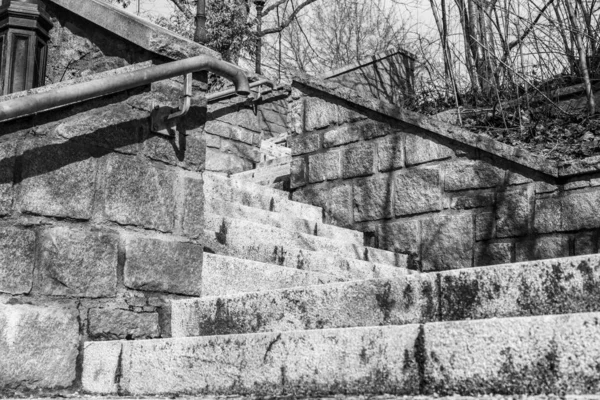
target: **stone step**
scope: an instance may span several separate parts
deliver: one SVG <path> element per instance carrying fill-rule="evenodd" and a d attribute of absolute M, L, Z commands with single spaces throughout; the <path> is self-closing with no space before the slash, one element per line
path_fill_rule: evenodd
<path fill-rule="evenodd" d="M 290 231 L 295 231 L 329 238 L 335 240 L 358 245 L 363 245 L 364 241 L 364 234 L 361 232 L 309 220 L 296 218 L 290 215 L 280 213 L 272 212 L 225 201 L 207 201 L 205 212 L 213 214 L 258 222 L 263 224 Z"/>
<path fill-rule="evenodd" d="M 391 280 L 367 280 L 274 290 L 262 292 L 198 299 L 177 300 L 172 302 L 172 337 L 185 337 L 282 331 L 389 325 L 398 325 L 436 321 L 438 316 L 438 298 L 436 276 L 423 274 L 408 276 Z"/>
<path fill-rule="evenodd" d="M 314 251 L 324 251 L 345 257 L 402 267 L 406 265 L 406 256 L 384 250 L 376 249 L 299 232 L 293 232 L 256 222 L 210 214 L 205 214 L 205 229 L 220 233 L 226 244 L 238 243 L 249 245 L 257 241 L 270 243 L 281 246 L 292 246 Z"/>
<path fill-rule="evenodd" d="M 384 278 L 392 278 L 406 275 L 413 272 L 405 268 L 363 261 L 321 251 L 312 251 L 297 247 L 278 244 L 258 236 L 253 235 L 252 240 L 245 239 L 241 240 L 233 240 L 219 232 L 205 231 L 202 238 L 206 252 L 266 263 L 299 270 L 328 274 L 346 280 Z M 404 257 L 404 265 L 406 266 L 408 260 Z"/>
<path fill-rule="evenodd" d="M 305 271 L 231 257 L 213 254 L 205 253 L 202 269 L 202 296 L 224 296 L 248 292 L 257 292 L 285 288 L 323 284 L 342 281 L 342 279 L 328 274 Z"/>
<path fill-rule="evenodd" d="M 424 274 L 416 274 L 393 279 L 357 281 L 245 294 L 219 298 L 182 300 L 173 302 L 173 318 L 180 329 L 172 335 L 188 336 L 253 333 L 258 332 L 351 327 L 375 325 L 396 325 L 426 322 L 525 316 L 600 311 L 600 255 L 575 257 Z"/>
<path fill-rule="evenodd" d="M 247 206 L 285 214 L 297 218 L 309 220 L 318 222 L 322 222 L 322 208 L 289 200 L 289 193 L 249 182 L 241 180 L 233 180 L 221 175 L 210 173 L 204 173 L 204 193 L 206 202 L 225 201 L 242 204 Z"/>
<path fill-rule="evenodd" d="M 84 392 L 100 394 L 158 395 L 183 393 L 199 395 L 314 396 L 336 393 L 353 394 L 385 393 L 401 395 L 438 394 L 491 394 L 495 393 L 532 394 L 576 394 L 597 393 L 600 389 L 600 313 L 446 322 L 397 326 L 348 328 L 134 341 L 90 342 L 84 345 L 82 384 Z"/>

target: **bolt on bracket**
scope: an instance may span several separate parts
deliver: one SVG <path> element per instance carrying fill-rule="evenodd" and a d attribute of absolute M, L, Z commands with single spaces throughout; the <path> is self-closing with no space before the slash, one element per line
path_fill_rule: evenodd
<path fill-rule="evenodd" d="M 192 73 L 184 75 L 184 91 L 182 104 L 177 108 L 166 106 L 161 107 L 157 106 L 152 110 L 151 119 L 151 129 L 152 133 L 165 136 L 172 138 L 176 137 L 176 126 L 178 121 L 187 114 L 191 106 L 192 86 Z"/>

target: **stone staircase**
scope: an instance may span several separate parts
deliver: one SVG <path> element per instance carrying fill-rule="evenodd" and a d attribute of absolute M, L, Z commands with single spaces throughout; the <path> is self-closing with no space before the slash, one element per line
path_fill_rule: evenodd
<path fill-rule="evenodd" d="M 408 271 L 407 257 L 364 246 L 361 233 L 324 224 L 320 208 L 290 201 L 286 192 L 206 173 L 205 182 L 206 219 L 204 236 L 206 247 L 202 276 L 202 298 L 172 301 L 171 324 L 172 338 L 154 340 L 87 342 L 84 347 L 82 381 L 85 392 L 108 395 L 196 395 L 205 394 L 275 396 L 281 395 L 378 394 L 416 395 L 433 394 L 588 394 L 600 392 L 600 311 L 600 255 L 594 255 L 431 273 Z"/>

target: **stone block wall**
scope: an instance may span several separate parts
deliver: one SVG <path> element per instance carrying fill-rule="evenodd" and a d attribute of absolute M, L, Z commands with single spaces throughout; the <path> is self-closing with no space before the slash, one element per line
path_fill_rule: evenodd
<path fill-rule="evenodd" d="M 203 230 L 203 172 L 205 164 L 205 143 L 203 137 L 203 118 L 206 114 L 203 99 L 196 99 L 177 139 L 151 134 L 149 117 L 152 104 L 175 105 L 179 99 L 170 95 L 179 89 L 164 81 L 152 87 L 106 97 L 71 107 L 3 123 L 0 147 L 0 355 L 0 394 L 31 389 L 76 388 L 83 343 L 90 340 L 143 339 L 170 336 L 170 299 L 200 295 L 203 246 L 200 236 Z"/>
<path fill-rule="evenodd" d="M 287 91 L 263 97 L 258 103 L 236 98 L 229 98 L 208 105 L 207 122 L 205 128 L 205 137 L 207 148 L 206 170 L 229 175 L 254 169 L 260 161 L 260 151 L 261 141 L 287 132 Z"/>
<path fill-rule="evenodd" d="M 292 175 L 293 200 L 323 206 L 327 222 L 364 231 L 367 244 L 389 250 L 412 255 L 415 267 L 425 272 L 593 253 L 598 252 L 600 240 L 600 169 L 589 168 L 583 173 L 561 178 L 556 178 L 473 147 L 441 136 L 420 127 L 358 109 L 338 99 L 311 92 L 293 105 L 293 127 L 295 134 L 290 140 L 293 156 Z"/>

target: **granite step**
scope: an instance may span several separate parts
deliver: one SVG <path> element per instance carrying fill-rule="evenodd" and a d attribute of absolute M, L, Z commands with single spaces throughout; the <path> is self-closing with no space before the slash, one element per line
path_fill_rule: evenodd
<path fill-rule="evenodd" d="M 310 396 L 328 395 L 332 393 L 416 395 L 420 394 L 459 395 L 494 394 L 591 394 L 600 391 L 600 312 L 551 316 L 507 318 L 405 325 L 276 332 L 134 341 L 90 342 L 84 344 L 82 383 L 84 392 L 97 394 L 160 395 L 183 393 L 199 395 Z"/>
<path fill-rule="evenodd" d="M 294 231 L 304 233 L 325 237 L 335 240 L 357 245 L 364 245 L 364 232 L 356 231 L 305 219 L 296 218 L 291 215 L 268 211 L 225 201 L 210 201 L 206 203 L 205 212 L 217 215 L 252 221 L 290 231 Z"/>
<path fill-rule="evenodd" d="M 205 229 L 220 233 L 223 241 L 227 244 L 239 243 L 249 245 L 257 241 L 270 243 L 282 246 L 292 246 L 314 251 L 325 251 L 345 257 L 401 267 L 405 265 L 406 256 L 384 250 L 372 248 L 304 233 L 289 231 L 251 221 L 211 214 L 205 214 Z"/>
<path fill-rule="evenodd" d="M 342 281 L 342 279 L 329 274 L 305 271 L 231 257 L 213 254 L 205 253 L 202 269 L 202 296 L 222 296 L 250 292 L 258 292 L 267 290 L 323 284 Z"/>
<path fill-rule="evenodd" d="M 341 256 L 322 251 L 313 251 L 293 246 L 283 245 L 255 235 L 251 239 L 233 240 L 220 232 L 204 231 L 202 241 L 205 247 L 205 252 L 255 261 L 304 271 L 317 272 L 334 276 L 346 280 L 385 278 L 392 278 L 406 275 L 414 272 L 407 269 L 407 256 L 398 255 L 398 264 L 404 267 L 398 267 L 370 262 Z"/>
<path fill-rule="evenodd" d="M 210 173 L 204 173 L 204 194 L 207 203 L 225 201 L 241 204 L 247 206 L 284 214 L 298 218 L 318 222 L 322 222 L 322 208 L 289 200 L 289 193 L 248 182 L 241 180 L 233 180 L 221 175 Z"/>
<path fill-rule="evenodd" d="M 207 299 L 194 299 L 173 301 L 173 336 L 191 336 L 254 333 L 258 332 L 353 327 L 376 325 L 396 325 L 442 321 L 542 315 L 600 311 L 600 255 L 584 256 L 442 272 L 417 274 L 391 279 L 366 280 L 293 288 Z"/>

